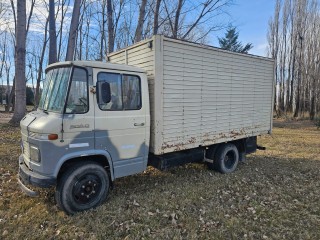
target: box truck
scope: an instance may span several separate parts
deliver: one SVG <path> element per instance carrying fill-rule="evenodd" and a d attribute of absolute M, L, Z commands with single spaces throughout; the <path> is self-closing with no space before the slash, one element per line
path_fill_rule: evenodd
<path fill-rule="evenodd" d="M 37 194 L 29 185 L 44 187 L 55 186 L 55 198 L 59 207 L 70 214 L 96 207 L 106 199 L 113 181 L 118 178 L 142 172 L 150 165 L 162 170 L 189 162 L 200 162 L 207 163 L 209 169 L 215 169 L 222 173 L 230 173 L 235 170 L 239 162 L 245 160 L 245 155 L 257 151 L 257 136 L 272 133 L 272 119 L 274 79 L 274 61 L 268 58 L 226 51 L 216 48 L 155 35 L 150 39 L 138 43 L 109 55 L 107 63 L 92 61 L 74 61 L 51 64 L 46 69 L 46 78 L 39 106 L 37 110 L 26 115 L 21 121 L 22 153 L 19 158 L 19 174 L 18 181 L 21 187 L 28 195 L 33 196 Z"/>

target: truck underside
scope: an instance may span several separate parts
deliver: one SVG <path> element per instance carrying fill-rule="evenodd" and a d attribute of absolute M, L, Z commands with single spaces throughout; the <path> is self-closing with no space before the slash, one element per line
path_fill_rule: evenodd
<path fill-rule="evenodd" d="M 178 166 L 189 163 L 198 162 L 206 162 L 214 164 L 217 157 L 216 155 L 219 150 L 223 148 L 228 144 L 234 145 L 237 149 L 239 156 L 239 161 L 244 161 L 246 155 L 254 152 L 258 149 L 257 142 L 257 136 L 252 136 L 254 137 L 250 137 L 226 143 L 222 143 L 216 144 L 209 146 L 200 146 L 197 148 L 180 151 L 165 154 L 161 155 L 155 155 L 151 153 L 149 155 L 148 165 L 156 168 L 160 170 L 166 170 L 172 167 Z"/>

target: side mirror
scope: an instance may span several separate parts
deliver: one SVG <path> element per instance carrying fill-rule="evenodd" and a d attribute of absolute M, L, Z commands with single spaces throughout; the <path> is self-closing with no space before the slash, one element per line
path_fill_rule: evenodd
<path fill-rule="evenodd" d="M 100 87 L 100 89 L 101 103 L 106 104 L 110 102 L 111 100 L 111 95 L 110 84 L 107 82 L 102 82 L 104 83 L 99 83 Z"/>

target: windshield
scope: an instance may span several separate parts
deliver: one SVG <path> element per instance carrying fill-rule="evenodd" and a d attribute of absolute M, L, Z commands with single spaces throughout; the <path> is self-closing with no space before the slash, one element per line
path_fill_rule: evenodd
<path fill-rule="evenodd" d="M 56 68 L 48 71 L 44 83 L 44 87 L 42 92 L 41 99 L 39 105 L 39 109 L 60 113 L 64 112 L 63 111 L 64 105 L 67 93 L 68 85 L 71 71 L 71 67 L 64 67 L 60 68 Z"/>

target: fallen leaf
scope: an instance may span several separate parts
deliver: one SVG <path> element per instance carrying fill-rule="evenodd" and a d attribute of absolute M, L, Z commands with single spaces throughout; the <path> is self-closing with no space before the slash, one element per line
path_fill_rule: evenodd
<path fill-rule="evenodd" d="M 2 234 L 2 236 L 4 236 L 8 235 L 8 231 L 6 230 L 4 230 Z"/>
<path fill-rule="evenodd" d="M 135 206 L 139 206 L 141 205 L 137 202 L 136 201 L 135 199 L 133 202 L 134 207 Z"/>

